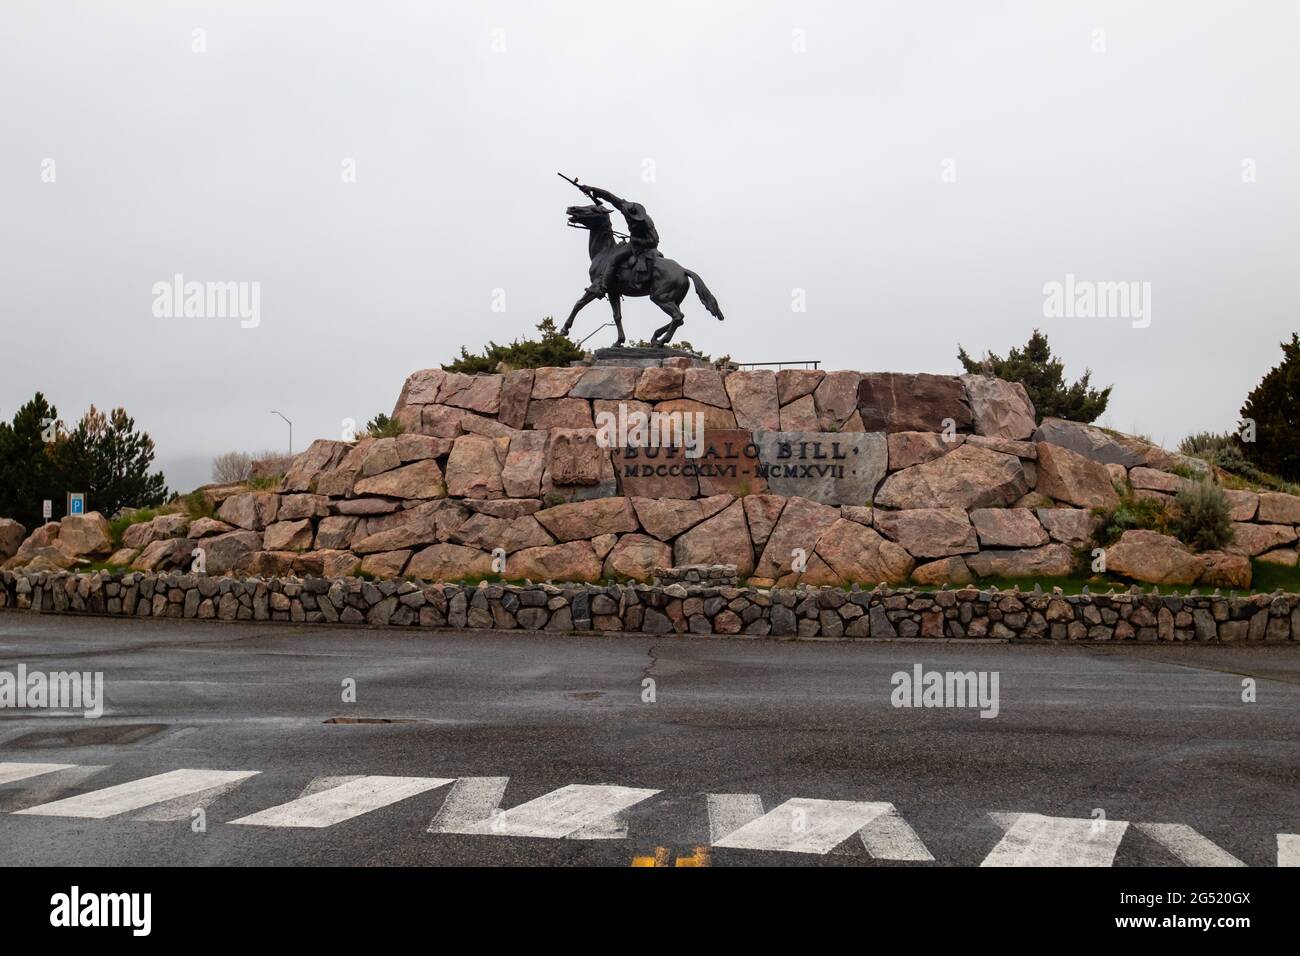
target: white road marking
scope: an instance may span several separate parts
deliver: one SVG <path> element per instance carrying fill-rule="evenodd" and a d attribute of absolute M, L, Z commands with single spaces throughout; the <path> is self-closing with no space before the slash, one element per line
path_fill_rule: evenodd
<path fill-rule="evenodd" d="M 44 763 L 7 763 L 0 763 L 0 785 L 18 781 L 41 775 L 74 768 L 76 765 Z"/>
<path fill-rule="evenodd" d="M 1133 823 L 1134 827 L 1149 836 L 1176 856 L 1184 865 L 1198 867 L 1245 867 L 1245 863 L 1229 853 L 1188 825 L 1167 823 Z"/>
<path fill-rule="evenodd" d="M 893 810 L 892 804 L 884 803 L 792 798 L 758 819 L 747 823 L 713 845 L 723 847 L 806 853 L 824 855 L 880 816 Z"/>
<path fill-rule="evenodd" d="M 1120 842 L 1129 825 L 1126 821 L 1055 817 L 1031 813 L 1016 814 L 989 814 L 1007 830 L 1001 840 L 982 862 L 980 866 L 1111 866 Z"/>
<path fill-rule="evenodd" d="M 259 771 L 226 771 L 182 769 L 148 777 L 84 794 L 62 799 L 17 811 L 17 814 L 76 817 L 101 819 L 164 802 L 232 782 L 236 783 L 255 775 Z"/>
<path fill-rule="evenodd" d="M 1295 867 L 1300 866 L 1300 835 L 1292 834 L 1278 834 L 1278 859 L 1277 866 L 1282 867 Z"/>
<path fill-rule="evenodd" d="M 438 812 L 426 830 L 430 833 L 454 833 L 459 834 L 478 833 L 477 825 L 491 818 L 502 800 L 509 777 L 464 777 L 456 780 Z"/>
<path fill-rule="evenodd" d="M 364 776 L 325 790 L 231 821 L 232 824 L 283 827 L 322 828 L 330 826 L 453 782 L 451 778 Z"/>
<path fill-rule="evenodd" d="M 660 792 L 656 790 L 600 785 L 567 785 L 508 810 L 497 812 L 497 803 L 488 809 L 488 815 L 474 820 L 469 816 L 472 806 L 481 811 L 491 797 L 500 798 L 494 789 L 503 778 L 478 778 L 494 783 L 481 785 L 477 792 L 466 789 L 462 795 L 462 802 L 450 810 L 446 818 L 440 813 L 430 828 L 430 832 L 450 832 L 485 835 L 538 837 L 543 838 L 592 838 L 583 834 L 608 832 L 618 826 L 608 822 L 634 805 Z"/>
<path fill-rule="evenodd" d="M 891 807 L 890 811 L 877 817 L 859 831 L 859 835 L 865 847 L 872 857 L 885 860 L 923 862 L 933 862 L 934 858 L 916 833 L 896 809 Z"/>
<path fill-rule="evenodd" d="M 74 765 L 67 768 L 26 780 L 19 786 L 0 792 L 0 811 L 10 813 L 52 801 L 72 790 L 80 787 L 93 776 L 107 769 L 107 765 Z"/>
<path fill-rule="evenodd" d="M 709 823 L 709 844 L 716 845 L 721 840 L 742 827 L 762 817 L 764 813 L 761 797 L 757 794 L 706 794 Z"/>
<path fill-rule="evenodd" d="M 220 797 L 237 787 L 243 781 L 233 780 L 217 786 L 153 805 L 133 817 L 134 821 L 149 822 L 172 822 L 192 819 L 194 811 L 200 809 L 205 810 Z"/>

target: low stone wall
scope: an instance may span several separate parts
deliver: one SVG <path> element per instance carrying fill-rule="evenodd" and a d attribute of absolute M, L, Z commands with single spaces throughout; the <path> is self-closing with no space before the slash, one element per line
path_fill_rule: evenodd
<path fill-rule="evenodd" d="M 930 638 L 1047 641 L 1219 641 L 1223 642 L 1300 641 L 1300 594 L 1235 596 L 1134 593 L 1072 595 L 966 588 L 951 590 L 809 588 L 773 589 L 671 585 L 459 585 L 335 578 L 236 578 L 186 574 L 25 572 L 0 572 L 0 608 L 45 612 L 195 619 L 386 626 L 431 629 L 517 629 L 568 633 L 594 631 L 805 638 Z"/>

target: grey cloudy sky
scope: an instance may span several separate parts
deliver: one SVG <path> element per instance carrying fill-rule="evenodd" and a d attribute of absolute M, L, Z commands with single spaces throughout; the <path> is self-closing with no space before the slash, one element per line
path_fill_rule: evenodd
<path fill-rule="evenodd" d="M 284 446 L 287 431 L 272 407 L 295 420 L 295 447 L 390 408 L 407 373 L 445 361 L 459 348 L 526 334 L 547 313 L 562 319 L 586 283 L 584 235 L 565 227 L 563 208 L 578 198 L 556 169 L 643 202 L 658 223 L 664 252 L 705 277 L 729 318 L 720 325 L 690 296 L 682 336 L 705 350 L 744 361 L 819 358 L 825 368 L 957 372 L 956 346 L 1004 351 L 1041 326 L 1074 374 L 1087 367 L 1116 389 L 1104 423 L 1172 444 L 1191 430 L 1231 428 L 1244 395 L 1280 355 L 1276 344 L 1293 330 L 1300 187 L 1296 3 L 686 2 L 625 3 L 87 2 L 13 0 L 0 7 L 0 327 L 0 417 L 41 389 L 73 420 L 89 405 L 124 405 L 154 437 L 173 488 L 204 482 L 213 453 Z M 1044 318 L 1043 285 L 1070 273 L 1087 280 L 1151 282 L 1151 325 L 1138 329 L 1127 319 Z M 152 286 L 178 273 L 190 280 L 260 282 L 261 325 L 244 330 L 237 319 L 154 317 Z M 638 299 L 624 305 L 629 335 L 646 338 L 662 315 Z M 579 336 L 609 318 L 601 301 L 578 317 Z M 807 312 L 792 311 L 794 289 L 805 289 Z M 356 182 L 343 182 L 344 160 L 355 160 Z"/>

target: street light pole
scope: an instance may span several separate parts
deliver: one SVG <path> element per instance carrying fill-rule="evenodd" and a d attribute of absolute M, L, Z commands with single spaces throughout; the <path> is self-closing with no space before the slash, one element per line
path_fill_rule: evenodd
<path fill-rule="evenodd" d="M 277 415 L 283 419 L 289 426 L 289 455 L 292 456 L 292 450 L 293 446 L 292 439 L 292 422 L 285 416 L 281 413 L 272 409 L 272 413 Z"/>

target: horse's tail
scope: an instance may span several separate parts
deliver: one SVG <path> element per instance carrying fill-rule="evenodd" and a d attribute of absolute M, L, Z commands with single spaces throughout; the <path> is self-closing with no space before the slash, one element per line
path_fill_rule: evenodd
<path fill-rule="evenodd" d="M 685 273 L 694 283 L 696 293 L 707 310 L 719 320 L 723 320 L 724 316 L 716 299 L 707 287 L 699 275 L 688 269 L 684 269 Z"/>

